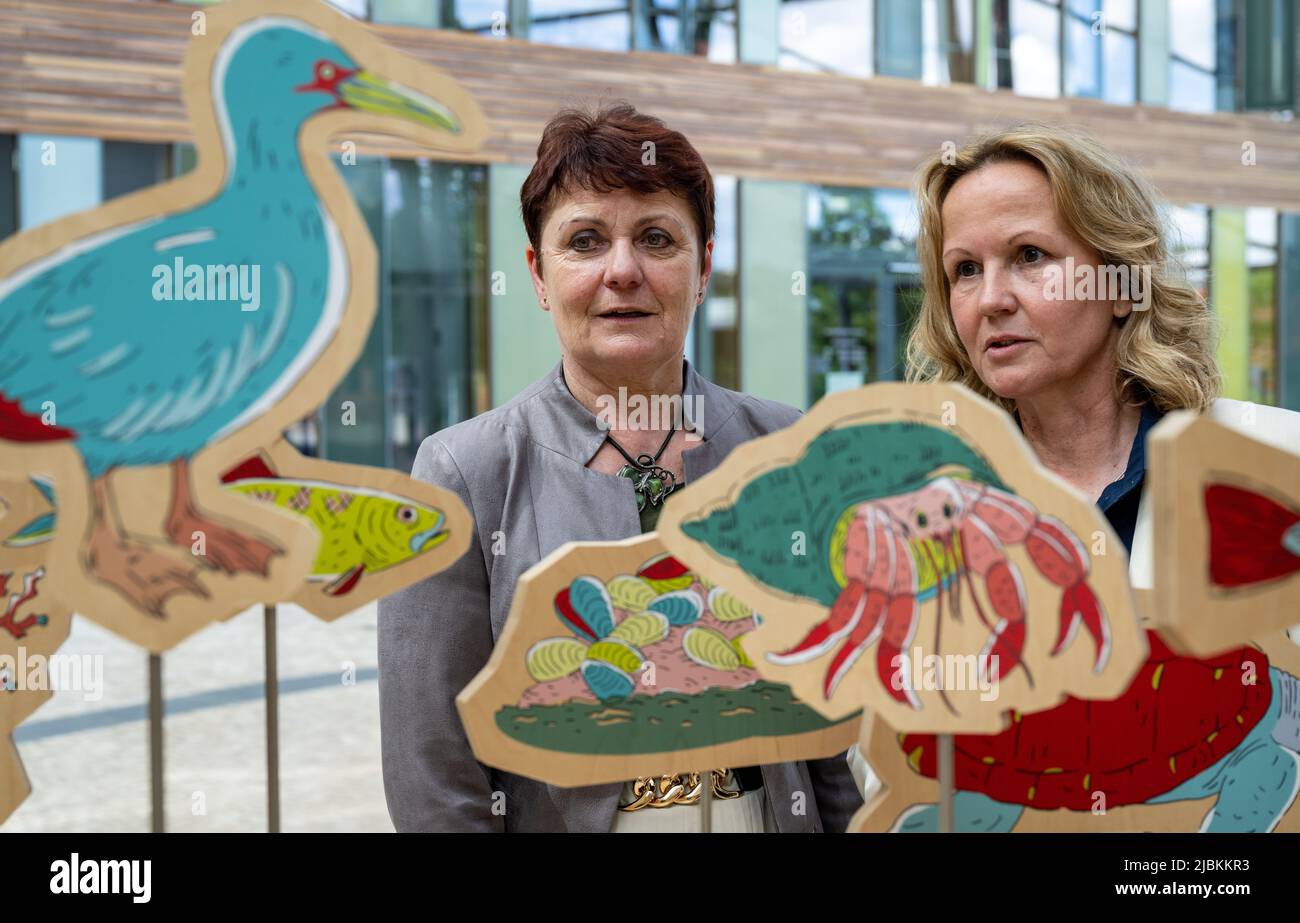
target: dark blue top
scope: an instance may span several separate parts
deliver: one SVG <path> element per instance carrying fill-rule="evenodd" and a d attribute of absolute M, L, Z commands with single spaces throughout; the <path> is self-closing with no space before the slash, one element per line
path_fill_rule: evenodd
<path fill-rule="evenodd" d="M 1163 417 L 1163 413 L 1156 408 L 1153 402 L 1149 401 L 1143 405 L 1139 425 L 1131 449 L 1126 469 L 1122 476 L 1107 486 L 1098 500 L 1097 505 L 1106 516 L 1127 550 L 1131 552 L 1142 488 L 1145 476 L 1145 443 L 1148 432 Z"/>

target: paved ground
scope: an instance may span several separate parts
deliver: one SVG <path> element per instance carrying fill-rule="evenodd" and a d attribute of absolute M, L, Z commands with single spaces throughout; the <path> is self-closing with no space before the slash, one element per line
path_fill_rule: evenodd
<path fill-rule="evenodd" d="M 382 788 L 376 660 L 376 608 L 372 605 L 328 624 L 292 605 L 278 606 L 282 828 L 287 831 L 392 831 Z M 0 832 L 149 831 L 150 823 L 147 716 L 147 654 L 79 616 L 59 653 L 103 655 L 104 692 L 100 701 L 85 701 L 81 693 L 57 693 L 20 727 L 15 737 L 34 791 L 2 826 Z M 266 762 L 263 684 L 263 620 L 260 607 L 206 628 L 164 656 L 166 805 L 168 831 L 266 831 Z M 343 683 L 348 664 L 355 667 L 355 684 Z"/>

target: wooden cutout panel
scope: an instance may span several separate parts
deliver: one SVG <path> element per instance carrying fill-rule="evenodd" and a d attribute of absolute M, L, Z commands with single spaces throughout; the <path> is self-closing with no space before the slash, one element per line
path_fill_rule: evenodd
<path fill-rule="evenodd" d="M 1294 745 L 1288 747 L 1266 740 L 1255 743 L 1258 755 L 1251 759 L 1234 759 L 1205 791 L 1184 791 L 1189 797 L 1164 803 L 1139 802 L 1107 807 L 1091 796 L 1086 810 L 1024 808 L 1017 818 L 1017 806 L 1007 805 L 963 813 L 961 793 L 956 800 L 955 830 L 987 829 L 990 821 L 1011 827 L 1012 832 L 1075 832 L 1094 833 L 1141 832 L 1192 832 L 1200 830 L 1219 800 L 1218 792 L 1235 786 L 1239 790 L 1277 790 L 1279 779 L 1264 775 L 1275 767 L 1291 768 L 1293 776 L 1300 764 Z M 935 779 L 914 771 L 898 734 L 879 719 L 865 716 L 859 746 L 883 786 L 859 811 L 849 825 L 849 832 L 889 832 L 906 825 L 933 824 L 939 788 Z M 1294 677 L 1300 675 L 1300 643 L 1279 631 L 1257 646 L 1268 655 L 1271 667 Z M 1275 823 L 1274 832 L 1300 832 L 1300 809 L 1296 806 L 1293 780 L 1288 803 L 1280 806 L 1281 817 L 1249 817 L 1248 822 L 1267 828 L 1269 822 Z M 1141 737 L 1133 736 L 1125 743 L 1133 752 L 1115 751 L 1114 760 L 1150 760 L 1163 767 L 1170 755 L 1141 752 Z M 1081 739 L 1089 729 L 1077 722 L 1060 720 L 1059 736 Z M 1235 828 L 1230 815 L 1218 823 L 1218 829 L 1251 829 L 1247 826 Z M 1183 714 L 1195 724 L 1204 715 L 1189 707 Z M 1047 778 L 1040 774 L 1025 773 L 1027 784 Z M 1295 727 L 1300 715 L 1291 714 L 1291 740 L 1295 740 Z M 1248 748 L 1240 745 L 1230 752 L 1242 757 Z M 1179 703 L 1167 699 L 1159 705 L 1176 708 Z M 1043 715 L 1026 715 L 1024 721 L 1043 720 Z M 1225 815 L 1238 813 L 1226 805 Z M 957 747 L 963 747 L 962 737 L 956 737 Z"/>
<path fill-rule="evenodd" d="M 457 697 L 458 709 L 477 758 L 483 763 L 556 785 L 573 786 L 618 782 L 638 777 L 826 757 L 844 751 L 857 736 L 857 714 L 834 723 L 792 697 L 788 687 L 764 681 L 748 664 L 755 613 L 732 593 L 701 580 L 669 556 L 654 533 L 622 541 L 568 543 L 520 576 L 507 623 L 486 667 Z"/>
<path fill-rule="evenodd" d="M 311 523 L 317 534 L 317 556 L 308 575 L 288 599 L 325 620 L 333 620 L 416 581 L 443 570 L 461 556 L 469 546 L 474 533 L 472 519 L 457 495 L 389 469 L 324 461 L 303 455 L 282 438 L 268 449 L 222 476 L 227 489 L 292 512 Z"/>
<path fill-rule="evenodd" d="M 13 473 L 51 473 L 59 500 L 59 526 L 48 554 L 61 601 L 150 650 L 161 653 L 206 623 L 260 602 L 299 597 L 318 557 L 318 531 L 300 517 L 223 488 L 220 475 L 279 440 L 284 429 L 320 406 L 361 353 L 375 312 L 378 258 L 368 230 L 330 155 L 330 145 L 367 132 L 399 137 L 427 148 L 468 153 L 478 149 L 487 130 L 474 98 L 446 75 L 382 45 L 365 27 L 317 2 L 235 0 L 200 12 L 207 29 L 191 38 L 185 61 L 183 93 L 197 148 L 197 167 L 182 177 L 11 237 L 0 249 L 0 453 Z M 321 463 L 311 469 L 323 483 L 354 486 L 355 468 Z M 188 487 L 193 509 L 167 528 L 176 486 Z M 408 568 L 366 585 L 377 593 L 424 574 Z M 260 280 L 234 299 L 226 287 L 245 278 Z M 336 616 L 337 608 L 310 597 L 312 611 Z M 446 494 L 435 502 L 449 513 L 459 504 Z M 202 555 L 190 542 L 201 535 Z"/>
<path fill-rule="evenodd" d="M 1005 727 L 1009 712 L 1047 709 L 1069 695 L 1110 698 L 1124 690 L 1147 655 L 1127 580 L 1127 554 L 1100 512 L 1065 482 L 1039 465 L 1009 415 L 959 385 L 883 383 L 827 396 L 791 427 L 752 442 L 667 503 L 657 526 L 665 546 L 684 563 L 747 599 L 766 617 L 752 638 L 752 656 L 764 678 L 791 685 L 800 698 L 834 719 L 867 707 L 901 730 L 991 732 Z M 1006 626 L 1024 625 L 1021 663 L 1015 664 L 1016 638 L 998 619 L 1006 617 Z M 1090 630 L 1075 614 L 1095 602 L 1098 608 Z M 997 672 L 979 655 L 1008 651 Z M 946 589 L 936 593 L 936 570 L 944 575 Z M 1003 645 L 985 648 L 996 634 Z"/>
<path fill-rule="evenodd" d="M 1151 616 L 1165 638 L 1188 652 L 1207 654 L 1228 648 L 1244 637 L 1260 637 L 1300 621 L 1300 456 L 1265 444 L 1209 418 L 1182 412 L 1168 415 L 1152 431 L 1148 441 L 1156 597 Z"/>
<path fill-rule="evenodd" d="M 55 511 L 48 479 L 42 475 L 31 477 L 0 476 L 0 673 L 0 824 L 7 818 L 30 793 L 30 784 L 12 739 L 12 731 L 52 696 L 51 677 L 57 671 L 59 677 L 76 675 L 51 666 L 49 659 L 70 634 L 71 613 L 51 591 L 58 578 L 47 559 Z"/>

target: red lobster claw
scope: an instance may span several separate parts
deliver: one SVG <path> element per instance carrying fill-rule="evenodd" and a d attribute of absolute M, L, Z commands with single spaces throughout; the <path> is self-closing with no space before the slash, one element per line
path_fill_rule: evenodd
<path fill-rule="evenodd" d="M 1098 673 L 1103 671 L 1108 661 L 1111 649 L 1111 638 L 1108 625 L 1096 596 L 1083 580 L 1064 590 L 1059 613 L 1060 621 L 1058 637 L 1050 653 L 1055 655 L 1068 648 L 1081 622 L 1093 640 L 1097 649 L 1093 672 Z"/>

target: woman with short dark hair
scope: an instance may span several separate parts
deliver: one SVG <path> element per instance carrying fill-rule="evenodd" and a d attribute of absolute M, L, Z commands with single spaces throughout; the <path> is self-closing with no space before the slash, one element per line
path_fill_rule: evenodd
<path fill-rule="evenodd" d="M 562 111 L 548 124 L 520 198 L 529 241 L 525 255 L 540 307 L 553 315 L 563 358 L 550 372 L 503 406 L 426 438 L 415 460 L 412 476 L 457 492 L 474 516 L 479 540 L 454 566 L 381 602 L 379 625 L 381 723 L 385 788 L 391 817 L 398 830 L 615 831 L 698 829 L 699 809 L 657 792 L 655 786 L 714 787 L 713 830 L 843 831 L 862 799 L 844 758 L 736 769 L 718 767 L 707 781 L 648 778 L 611 785 L 564 789 L 498 771 L 475 761 L 453 699 L 486 663 L 506 620 L 517 579 L 525 570 L 568 541 L 624 539 L 653 529 L 666 498 L 716 467 L 735 446 L 793 423 L 799 410 L 722 388 L 702 378 L 683 357 L 684 342 L 711 271 L 714 195 L 708 167 L 684 136 L 623 103 L 594 112 Z M 636 426 L 605 413 L 620 394 L 689 407 L 690 418 Z M 494 792 L 506 793 L 505 815 L 493 812 Z M 495 536 L 504 533 L 506 554 L 493 554 Z"/>

